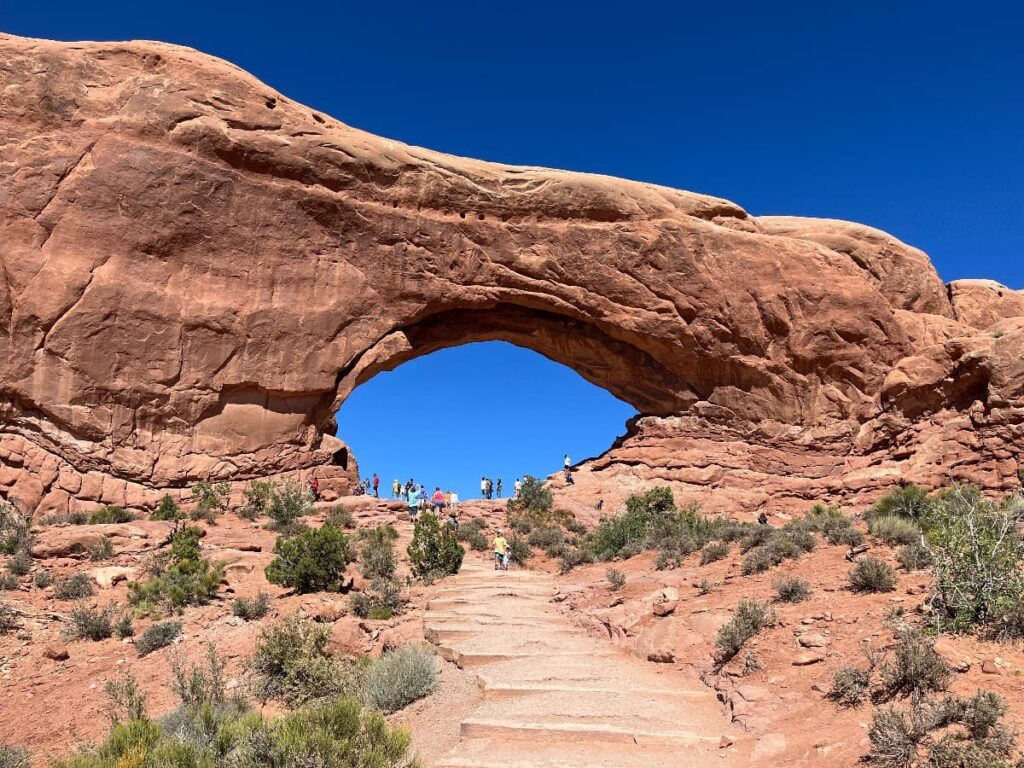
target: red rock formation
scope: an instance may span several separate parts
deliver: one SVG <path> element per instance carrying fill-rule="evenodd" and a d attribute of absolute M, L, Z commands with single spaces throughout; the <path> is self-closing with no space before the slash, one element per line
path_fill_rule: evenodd
<path fill-rule="evenodd" d="M 333 436 L 335 410 L 356 385 L 415 356 L 470 341 L 504 339 L 539 351 L 631 403 L 647 418 L 637 431 L 592 467 L 597 472 L 803 499 L 822 493 L 872 490 L 902 474 L 936 477 L 952 470 L 995 488 L 1014 479 L 1024 417 L 1019 373 L 1024 321 L 1004 320 L 1020 303 L 1001 303 L 999 335 L 981 331 L 983 312 L 954 288 L 954 304 L 925 255 L 876 230 L 842 222 L 772 217 L 756 219 L 728 200 L 594 175 L 498 165 L 449 156 L 365 134 L 291 101 L 235 67 L 191 50 L 157 43 L 53 43 L 0 35 L 4 80 L 0 110 L 0 415 L 0 491 L 33 510 L 103 503 L 149 504 L 163 491 L 205 477 L 230 480 L 279 473 L 314 471 L 341 490 L 352 471 L 346 447 Z"/>

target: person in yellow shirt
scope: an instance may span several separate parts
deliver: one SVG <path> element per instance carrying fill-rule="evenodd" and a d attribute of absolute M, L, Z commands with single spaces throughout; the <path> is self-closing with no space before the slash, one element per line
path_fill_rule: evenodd
<path fill-rule="evenodd" d="M 495 561 L 495 569 L 508 570 L 508 562 L 509 546 L 507 540 L 505 539 L 503 530 L 499 530 L 498 534 L 493 541 Z"/>

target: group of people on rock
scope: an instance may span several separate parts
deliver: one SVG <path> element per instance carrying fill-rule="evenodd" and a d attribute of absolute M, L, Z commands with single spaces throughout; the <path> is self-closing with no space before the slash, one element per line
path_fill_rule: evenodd
<path fill-rule="evenodd" d="M 373 495 L 379 499 L 379 491 L 380 479 L 378 474 L 375 472 L 372 478 L 365 478 L 361 484 L 357 484 L 353 491 L 353 495 Z"/>

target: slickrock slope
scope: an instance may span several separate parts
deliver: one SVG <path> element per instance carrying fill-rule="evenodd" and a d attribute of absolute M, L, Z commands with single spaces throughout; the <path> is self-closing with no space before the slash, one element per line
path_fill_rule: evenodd
<path fill-rule="evenodd" d="M 1024 322 L 1019 299 L 994 306 L 960 284 L 947 291 L 924 254 L 876 230 L 842 222 L 751 216 L 731 201 L 608 177 L 492 164 L 444 155 L 366 134 L 290 100 L 232 65 L 188 49 L 156 43 L 57 43 L 0 36 L 0 491 L 38 513 L 116 503 L 151 507 L 166 488 L 182 488 L 199 478 L 230 480 L 285 473 L 315 473 L 329 493 L 343 493 L 356 467 L 335 433 L 334 413 L 347 394 L 376 373 L 445 346 L 486 339 L 505 339 L 546 354 L 634 405 L 645 418 L 613 451 L 588 467 L 607 487 L 656 478 L 686 489 L 714 487 L 752 503 L 874 492 L 898 474 L 925 481 L 951 473 L 999 489 L 1014 481 L 1024 417 Z"/>

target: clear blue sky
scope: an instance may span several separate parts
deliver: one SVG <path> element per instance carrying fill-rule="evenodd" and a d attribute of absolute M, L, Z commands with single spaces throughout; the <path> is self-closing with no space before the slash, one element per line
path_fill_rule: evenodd
<path fill-rule="evenodd" d="M 1017 3 L 887 2 L 576 3 L 564 2 L 311 2 L 277 4 L 182 0 L 174 3 L 74 2 L 18 3 L 0 0 L 0 29 L 17 34 L 62 39 L 157 39 L 184 44 L 234 61 L 289 96 L 374 133 L 449 152 L 488 159 L 612 174 L 720 195 L 756 214 L 778 213 L 845 218 L 884 229 L 931 254 L 943 278 L 988 277 L 1024 289 L 1024 44 L 1024 11 Z M 557 466 L 564 445 L 576 457 L 601 452 L 620 431 L 630 410 L 555 363 L 505 345 L 472 345 L 409 363 L 364 385 L 342 409 L 342 432 L 366 469 L 458 486 L 465 495 L 484 471 L 509 478 L 522 471 L 542 472 Z M 428 438 L 438 424 L 457 450 L 445 455 Z M 409 416 L 421 425 L 421 438 L 408 440 Z"/>

